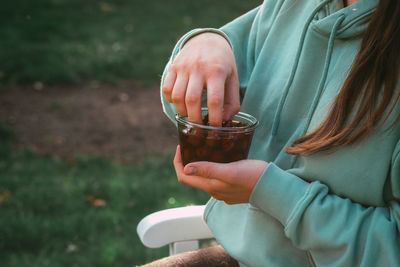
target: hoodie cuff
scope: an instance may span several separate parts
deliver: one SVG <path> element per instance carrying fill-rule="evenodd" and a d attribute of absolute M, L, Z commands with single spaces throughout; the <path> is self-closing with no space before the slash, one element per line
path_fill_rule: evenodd
<path fill-rule="evenodd" d="M 256 185 L 250 197 L 250 204 L 268 213 L 277 219 L 286 227 L 289 219 L 297 209 L 296 207 L 301 204 L 303 199 L 306 197 L 310 187 L 310 184 L 298 177 L 280 168 L 273 163 L 269 163 Z"/>
<path fill-rule="evenodd" d="M 228 36 L 222 31 L 218 29 L 212 28 L 197 28 L 199 29 L 194 29 L 190 31 L 183 36 L 181 38 L 176 45 L 173 51 L 174 51 L 172 57 L 173 58 L 175 58 L 176 54 L 180 51 L 186 42 L 191 38 L 202 33 L 209 32 L 215 33 L 220 35 L 225 38 L 231 47 L 232 47 L 231 41 L 230 41 Z"/>

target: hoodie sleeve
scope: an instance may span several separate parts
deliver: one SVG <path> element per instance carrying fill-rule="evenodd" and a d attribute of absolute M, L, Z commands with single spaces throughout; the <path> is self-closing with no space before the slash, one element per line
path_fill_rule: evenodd
<path fill-rule="evenodd" d="M 314 261 L 317 266 L 400 266 L 400 140 L 392 157 L 390 177 L 392 200 L 387 202 L 385 207 L 367 207 L 330 193 L 327 186 L 318 182 L 309 183 L 294 175 L 281 169 L 274 164 L 269 164 L 252 193 L 250 203 L 273 216 L 283 224 L 286 236 L 300 249 L 309 251 Z"/>
<path fill-rule="evenodd" d="M 243 96 L 257 56 L 257 48 L 261 48 L 261 44 L 262 40 L 265 40 L 265 35 L 268 34 L 268 29 L 277 13 L 277 7 L 281 6 L 275 2 L 283 2 L 281 1 L 265 1 L 263 4 L 241 16 L 219 29 L 209 28 L 194 29 L 186 34 L 178 41 L 164 70 L 161 80 L 161 89 L 166 75 L 173 61 L 187 40 L 196 35 L 205 32 L 214 32 L 219 34 L 226 38 L 233 50 L 235 57 L 239 79 L 241 92 L 241 96 Z M 161 100 L 164 111 L 171 120 L 175 122 L 174 117 L 176 110 L 173 104 L 167 102 L 161 90 Z M 203 103 L 207 103 L 205 97 L 203 97 Z M 260 25 L 260 21 L 263 21 L 262 26 Z"/>

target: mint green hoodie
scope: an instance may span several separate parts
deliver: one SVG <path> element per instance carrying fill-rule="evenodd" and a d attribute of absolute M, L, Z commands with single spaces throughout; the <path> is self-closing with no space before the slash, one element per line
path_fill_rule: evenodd
<path fill-rule="evenodd" d="M 286 154 L 284 150 L 292 141 L 315 128 L 325 117 L 347 74 L 360 45 L 362 36 L 377 4 L 377 0 L 363 0 L 345 9 L 341 0 L 267 0 L 260 6 L 219 29 L 196 29 L 183 36 L 174 49 L 170 63 L 188 38 L 203 31 L 213 31 L 224 35 L 229 41 L 236 57 L 241 91 L 243 96 L 241 109 L 259 119 L 260 124 L 256 131 L 248 158 L 265 160 L 270 163 L 254 188 L 248 204 L 231 205 L 212 199 L 208 202 L 204 217 L 219 243 L 244 266 L 400 266 L 400 124 L 396 125 L 391 131 L 385 131 L 400 111 L 398 104 L 385 126 L 365 140 L 336 151 L 297 156 Z M 174 106 L 162 99 L 164 110 L 171 119 L 176 112 Z M 164 77 L 168 69 L 169 63 L 164 72 Z"/>

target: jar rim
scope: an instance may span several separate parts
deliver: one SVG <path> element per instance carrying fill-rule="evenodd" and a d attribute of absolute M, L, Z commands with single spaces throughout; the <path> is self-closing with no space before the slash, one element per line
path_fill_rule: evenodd
<path fill-rule="evenodd" d="M 257 119 L 253 116 L 247 113 L 241 112 L 239 112 L 233 116 L 232 119 L 239 119 L 239 121 L 245 122 L 249 125 L 244 126 L 232 127 L 221 127 L 199 124 L 198 124 L 188 121 L 187 117 L 179 116 L 181 115 L 177 114 L 175 116 L 176 121 L 181 124 L 193 127 L 197 127 L 206 130 L 213 130 L 227 132 L 247 132 L 254 131 L 256 127 L 257 127 L 259 123 Z M 203 107 L 202 109 L 202 113 L 207 113 L 208 109 Z"/>

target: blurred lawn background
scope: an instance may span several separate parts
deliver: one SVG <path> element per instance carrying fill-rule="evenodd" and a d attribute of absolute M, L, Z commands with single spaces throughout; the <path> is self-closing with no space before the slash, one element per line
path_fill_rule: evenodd
<path fill-rule="evenodd" d="M 4 122 L 0 123 L 0 266 L 134 266 L 167 255 L 167 248 L 146 250 L 137 238 L 136 226 L 140 219 L 151 211 L 192 204 L 203 204 L 209 198 L 205 193 L 177 184 L 172 164 L 172 154 L 143 159 L 140 163 L 123 163 L 104 157 L 79 157 L 71 161 L 65 161 L 49 156 L 39 156 L 28 150 L 15 150 L 12 145 L 16 137 L 12 128 Z M 47 85 L 76 84 L 92 82 L 120 84 L 123 80 L 134 79 L 154 87 L 158 83 L 162 70 L 178 38 L 191 29 L 199 27 L 218 27 L 258 5 L 261 1 L 220 1 L 202 0 L 198 1 L 176 0 L 165 1 L 157 0 L 106 1 L 84 0 L 17 0 L 3 2 L 0 11 L 0 84 L 4 90 L 11 90 L 15 86 L 39 83 Z"/>
<path fill-rule="evenodd" d="M 198 1 L 176 0 L 163 1 L 159 0 L 117 0 L 109 1 L 87 0 L 17 0 L 2 2 L 0 21 L 0 34 L 1 38 L 0 61 L 1 83 L 31 83 L 39 81 L 45 84 L 74 83 L 85 82 L 93 79 L 102 82 L 117 82 L 123 79 L 137 79 L 153 82 L 158 80 L 161 71 L 174 45 L 179 37 L 189 30 L 198 27 L 219 27 L 241 14 L 255 7 L 260 1 L 253 0 L 243 1 L 202 0 Z"/>

